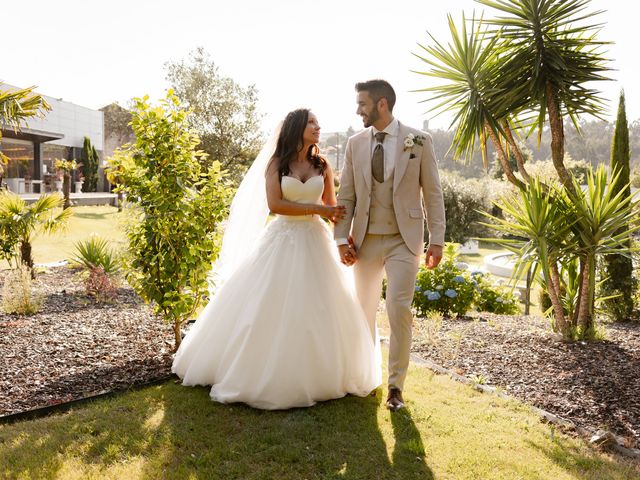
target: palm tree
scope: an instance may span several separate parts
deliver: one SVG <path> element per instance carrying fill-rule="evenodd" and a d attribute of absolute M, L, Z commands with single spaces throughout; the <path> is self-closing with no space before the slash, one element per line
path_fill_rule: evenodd
<path fill-rule="evenodd" d="M 446 47 L 436 41 L 434 46 L 423 48 L 429 56 L 420 58 L 432 67 L 430 71 L 421 73 L 442 79 L 446 83 L 424 90 L 435 92 L 436 109 L 454 111 L 456 130 L 453 147 L 456 154 L 466 153 L 469 158 L 478 139 L 483 149 L 486 135 L 493 141 L 508 179 L 522 189 L 528 185 L 514 177 L 508 162 L 508 150 L 512 149 L 524 179 L 530 184 L 530 180 L 521 166 L 524 162 L 511 132 L 515 126 L 529 134 L 537 129 L 539 142 L 546 121 L 550 125 L 552 159 L 562 185 L 573 202 L 586 202 L 564 164 L 564 117 L 568 115 L 578 129 L 578 117 L 583 114 L 598 116 L 605 104 L 597 91 L 587 86 L 589 82 L 606 79 L 602 74 L 609 69 L 601 50 L 607 43 L 596 41 L 595 34 L 601 25 L 589 23 L 599 12 L 585 13 L 589 0 L 475 0 L 499 11 L 502 16 L 478 22 L 486 28 L 475 27 L 476 21 L 471 22 L 471 31 L 467 34 L 465 17 L 460 35 L 449 17 L 452 40 Z M 580 298 L 578 325 L 589 326 L 592 301 L 591 257 L 580 256 Z M 552 275 L 558 264 L 547 265 L 549 273 L 548 288 L 560 292 L 557 275 Z M 561 305 L 554 302 L 554 312 L 561 312 Z M 549 261 L 549 255 L 540 255 L 543 261 Z M 561 325 L 565 320 L 557 316 L 556 322 Z M 582 223 L 586 229 L 588 221 Z"/>
<path fill-rule="evenodd" d="M 426 54 L 413 54 L 430 66 L 431 70 L 414 72 L 445 80 L 444 84 L 418 90 L 418 92 L 432 92 L 436 94 L 428 100 L 440 102 L 433 109 L 441 113 L 449 111 L 455 112 L 451 126 L 456 125 L 452 147 L 454 158 L 471 159 L 477 143 L 479 143 L 485 168 L 488 168 L 486 145 L 487 137 L 491 140 L 498 155 L 499 160 L 508 180 L 520 188 L 524 188 L 523 182 L 515 176 L 509 163 L 509 152 L 507 146 L 513 149 L 520 170 L 528 181 L 522 154 L 511 133 L 510 126 L 514 114 L 525 107 L 527 103 L 504 105 L 497 94 L 500 61 L 499 36 L 487 38 L 481 30 L 481 23 L 472 18 L 470 30 L 467 32 L 467 22 L 463 14 L 460 30 L 456 26 L 452 18 L 448 15 L 451 42 L 445 47 L 431 36 L 435 45 L 429 46 L 419 45 Z"/>
<path fill-rule="evenodd" d="M 33 269 L 32 242 L 34 237 L 38 232 L 52 233 L 65 227 L 72 214 L 72 209 L 57 210 L 63 205 L 63 197 L 58 193 L 43 195 L 35 202 L 29 205 L 18 195 L 8 191 L 0 193 L 0 238 L 9 240 L 16 244 L 19 252 L 13 252 L 13 256 L 18 258 L 20 262 L 29 268 Z"/>
<path fill-rule="evenodd" d="M 602 12 L 585 13 L 589 0 L 475 0 L 482 4 L 493 8 L 505 15 L 486 22 L 496 28 L 488 33 L 494 35 L 499 34 L 502 40 L 501 47 L 505 54 L 500 68 L 498 104 L 503 108 L 528 102 L 530 110 L 538 117 L 533 126 L 538 130 L 539 139 L 545 123 L 548 119 L 551 135 L 551 150 L 553 164 L 564 187 L 575 193 L 571 176 L 564 165 L 564 116 L 568 115 L 578 130 L 578 117 L 584 113 L 598 117 L 606 104 L 597 91 L 587 86 L 587 82 L 609 80 L 601 74 L 611 69 L 606 66 L 607 61 L 600 49 L 609 42 L 596 41 L 595 36 L 602 24 L 583 24 Z"/>
<path fill-rule="evenodd" d="M 0 89 L 0 126 L 3 128 L 11 128 L 18 132 L 22 124 L 28 119 L 43 115 L 47 110 L 48 112 L 51 108 L 44 98 L 40 95 L 33 92 L 34 86 L 25 89 L 9 90 Z M 8 161 L 7 157 L 0 152 L 0 184 L 4 173 L 4 166 Z M 0 143 L 2 136 L 0 130 Z"/>

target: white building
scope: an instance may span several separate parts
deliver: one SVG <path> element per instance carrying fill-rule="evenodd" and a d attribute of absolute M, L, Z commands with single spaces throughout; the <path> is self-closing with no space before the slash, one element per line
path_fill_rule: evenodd
<path fill-rule="evenodd" d="M 1 124 L 2 136 L 0 143 L 0 149 L 9 159 L 9 164 L 5 168 L 4 180 L 9 189 L 18 193 L 23 193 L 27 190 L 42 191 L 51 190 L 55 177 L 54 160 L 58 158 L 80 160 L 84 137 L 88 137 L 100 156 L 104 146 L 104 121 L 103 112 L 91 109 L 48 96 L 43 95 L 51 107 L 44 118 L 31 119 L 18 133 L 9 128 L 3 128 Z M 5 84 L 0 84 L 0 90 L 12 90 L 18 88 Z M 76 178 L 81 175 L 81 169 L 75 173 Z"/>

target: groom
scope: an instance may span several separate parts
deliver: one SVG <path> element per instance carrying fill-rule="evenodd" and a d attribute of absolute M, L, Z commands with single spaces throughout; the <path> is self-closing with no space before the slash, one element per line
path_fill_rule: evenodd
<path fill-rule="evenodd" d="M 341 260 L 345 265 L 354 265 L 354 271 L 357 295 L 369 322 L 374 339 L 376 335 L 376 313 L 381 293 L 383 274 L 387 276 L 386 305 L 390 326 L 389 369 L 387 407 L 394 412 L 404 407 L 402 393 L 409 363 L 413 318 L 411 307 L 420 258 L 424 248 L 424 220 L 426 215 L 430 244 L 426 253 L 426 266 L 434 269 L 441 260 L 445 229 L 445 217 L 443 197 L 431 138 L 428 134 L 401 124 L 392 114 L 396 97 L 392 86 L 382 79 L 356 83 L 357 101 L 357 114 L 361 116 L 366 129 L 348 139 L 345 155 L 345 162 L 341 177 L 338 203 L 346 207 L 346 217 L 335 224 L 335 237 Z"/>

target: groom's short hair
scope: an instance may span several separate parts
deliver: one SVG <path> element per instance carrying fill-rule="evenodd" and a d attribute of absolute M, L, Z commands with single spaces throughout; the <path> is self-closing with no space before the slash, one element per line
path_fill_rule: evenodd
<path fill-rule="evenodd" d="M 396 101 L 396 95 L 394 90 L 390 84 L 386 81 L 381 79 L 368 80 L 370 81 L 356 83 L 355 88 L 357 92 L 367 91 L 376 104 L 381 98 L 386 98 L 389 111 L 392 112 Z"/>

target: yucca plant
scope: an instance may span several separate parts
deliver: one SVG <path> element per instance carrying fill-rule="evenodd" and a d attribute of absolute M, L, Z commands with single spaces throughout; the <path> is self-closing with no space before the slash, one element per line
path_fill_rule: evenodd
<path fill-rule="evenodd" d="M 568 216 L 577 220 L 570 225 L 577 249 L 571 253 L 580 258 L 580 301 L 575 316 L 574 322 L 587 337 L 593 329 L 593 319 L 596 285 L 596 265 L 598 256 L 613 254 L 630 255 L 630 248 L 628 243 L 629 235 L 640 228 L 639 226 L 630 226 L 635 215 L 632 197 L 624 195 L 624 187 L 621 191 L 616 187 L 620 173 L 616 171 L 609 174 L 602 164 L 594 171 L 589 171 L 587 175 L 587 187 L 582 191 L 577 181 L 573 180 L 575 194 L 571 191 L 567 191 L 565 208 Z"/>
<path fill-rule="evenodd" d="M 9 256 L 16 260 L 16 267 L 20 262 L 33 271 L 32 242 L 35 235 L 41 232 L 47 234 L 63 229 L 72 215 L 72 209 L 61 210 L 64 201 L 62 196 L 57 193 L 46 195 L 41 195 L 37 201 L 28 205 L 19 195 L 6 191 L 0 193 L 0 238 L 5 238 L 16 246 Z"/>
<path fill-rule="evenodd" d="M 561 186 L 544 186 L 535 178 L 525 190 L 521 191 L 519 202 L 503 199 L 495 204 L 506 214 L 504 219 L 485 214 L 493 222 L 484 224 L 516 239 L 490 239 L 518 254 L 514 278 L 519 278 L 530 268 L 536 273 L 541 270 L 554 313 L 554 328 L 568 338 L 591 338 L 595 332 L 593 319 L 596 285 L 596 262 L 598 257 L 614 253 L 631 254 L 625 241 L 630 233 L 640 228 L 635 226 L 620 233 L 621 225 L 629 224 L 635 213 L 631 199 L 612 190 L 619 174 L 610 174 L 601 166 L 594 171 L 588 171 L 586 190 L 582 190 L 574 179 L 575 194 Z M 579 270 L 576 275 L 576 263 L 579 259 Z"/>
<path fill-rule="evenodd" d="M 468 160 L 472 157 L 476 144 L 479 143 L 485 168 L 488 168 L 487 139 L 491 141 L 498 155 L 498 158 L 508 180 L 522 189 L 525 185 L 515 176 L 509 163 L 509 147 L 513 148 L 519 168 L 528 179 L 522 154 L 511 133 L 512 114 L 523 108 L 526 104 L 505 106 L 499 102 L 498 87 L 496 81 L 499 77 L 500 61 L 499 34 L 488 39 L 481 28 L 481 21 L 471 18 L 469 31 L 464 14 L 459 29 L 449 14 L 448 19 L 451 41 L 446 47 L 431 37 L 435 45 L 429 46 L 419 45 L 424 54 L 413 54 L 432 68 L 430 70 L 414 72 L 443 80 L 442 84 L 416 91 L 436 93 L 429 101 L 439 102 L 432 110 L 443 112 L 452 112 L 454 116 L 451 126 L 455 126 L 454 138 L 451 147 L 454 158 L 463 158 Z"/>
<path fill-rule="evenodd" d="M 560 200 L 565 194 L 561 188 L 552 186 L 547 188 L 539 179 L 533 177 L 527 189 L 519 190 L 519 201 L 515 201 L 511 198 L 502 198 L 495 203 L 504 213 L 504 217 L 496 217 L 486 213 L 482 213 L 492 222 L 483 224 L 512 238 L 487 239 L 503 246 L 516 254 L 517 260 L 513 278 L 520 278 L 529 270 L 533 270 L 533 278 L 537 278 L 537 273 L 541 271 L 549 294 L 554 314 L 554 329 L 565 335 L 569 335 L 570 326 L 566 318 L 562 300 L 559 265 L 566 254 L 571 237 L 571 217 L 567 216 L 563 207 L 566 203 Z"/>
<path fill-rule="evenodd" d="M 568 115 L 578 130 L 578 117 L 584 113 L 598 117 L 606 104 L 597 90 L 593 89 L 590 82 L 608 80 L 603 73 L 609 70 L 602 48 L 612 42 L 596 41 L 596 34 L 603 25 L 593 21 L 602 11 L 586 12 L 590 0 L 476 0 L 481 4 L 497 10 L 501 16 L 485 21 L 493 29 L 488 30 L 489 35 L 500 35 L 502 51 L 497 106 L 502 109 L 528 104 L 528 108 L 537 118 L 533 126 L 537 129 L 539 140 L 546 121 L 550 126 L 552 160 L 562 184 L 569 190 L 574 189 L 570 174 L 564 166 L 564 116 Z"/>
<path fill-rule="evenodd" d="M 95 269 L 101 267 L 104 273 L 108 275 L 116 274 L 120 269 L 120 264 L 116 252 L 110 246 L 108 241 L 97 236 L 90 236 L 88 239 L 79 241 L 74 244 L 74 253 L 71 261 L 90 271 Z"/>

